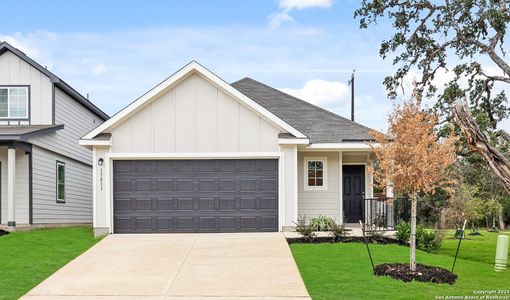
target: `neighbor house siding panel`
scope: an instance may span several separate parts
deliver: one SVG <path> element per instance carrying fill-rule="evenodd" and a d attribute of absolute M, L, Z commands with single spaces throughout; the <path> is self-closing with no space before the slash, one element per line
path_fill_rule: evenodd
<path fill-rule="evenodd" d="M 78 144 L 79 139 L 102 122 L 100 118 L 61 90 L 57 88 L 55 90 L 55 124 L 64 124 L 64 128 L 54 133 L 40 137 L 30 139 L 29 142 L 39 146 L 72 158 L 91 165 L 92 151 Z"/>
<path fill-rule="evenodd" d="M 227 95 L 218 87 L 200 75 L 192 74 L 163 93 L 112 129 L 112 152 L 119 153 L 133 152 L 142 153 L 157 152 L 161 153 L 182 152 L 198 153 L 209 152 L 278 152 L 278 134 L 280 130 L 233 98 Z"/>
<path fill-rule="evenodd" d="M 299 206 L 298 214 L 310 218 L 321 215 L 325 215 L 331 217 L 340 223 L 341 219 L 341 200 L 340 177 L 339 179 L 340 169 L 339 152 L 300 152 L 298 156 L 298 208 Z M 304 190 L 304 177 L 306 171 L 304 167 L 304 157 L 315 157 L 313 158 L 323 157 L 327 157 L 327 190 Z"/>
<path fill-rule="evenodd" d="M 15 184 L 15 220 L 17 224 L 29 224 L 29 173 L 28 169 L 29 161 L 29 157 L 22 149 L 16 149 L 16 161 Z M 2 224 L 7 224 L 7 185 L 7 147 L 1 147 L 0 150 L 1 174 L 1 218 Z"/>
<path fill-rule="evenodd" d="M 27 63 L 14 54 L 8 51 L 7 51 L 0 55 L 0 85 L 25 85 L 30 86 L 30 123 L 33 125 L 52 124 L 52 83 L 49 77 L 43 74 L 38 70 Z"/>
<path fill-rule="evenodd" d="M 34 224 L 58 223 L 92 223 L 92 167 L 39 147 L 33 146 L 33 220 Z M 65 203 L 56 203 L 56 165 L 57 161 L 65 162 Z"/>

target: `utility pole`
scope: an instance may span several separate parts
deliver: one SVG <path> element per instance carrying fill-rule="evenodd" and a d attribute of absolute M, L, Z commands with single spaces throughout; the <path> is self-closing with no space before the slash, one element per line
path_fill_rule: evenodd
<path fill-rule="evenodd" d="M 355 70 L 354 68 L 351 77 L 351 78 L 348 83 L 351 87 L 351 121 L 354 122 L 354 108 L 355 102 L 354 102 L 355 84 Z"/>

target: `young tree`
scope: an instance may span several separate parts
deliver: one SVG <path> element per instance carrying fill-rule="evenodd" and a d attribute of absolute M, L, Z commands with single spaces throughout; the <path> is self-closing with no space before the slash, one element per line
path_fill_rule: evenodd
<path fill-rule="evenodd" d="M 377 182 L 384 186 L 392 185 L 395 193 L 409 195 L 411 202 L 411 226 L 410 249 L 410 271 L 416 271 L 416 218 L 417 202 L 420 198 L 420 194 L 433 194 L 439 187 L 447 190 L 456 181 L 450 175 L 450 166 L 456 161 L 455 144 L 456 139 L 451 135 L 438 141 L 438 133 L 436 127 L 437 115 L 424 111 L 420 107 L 419 97 L 415 94 L 413 98 L 396 107 L 389 117 L 389 128 L 387 134 L 376 132 L 371 133 L 375 140 L 371 147 L 379 164 L 377 169 L 372 170 Z"/>
<path fill-rule="evenodd" d="M 393 63 L 399 67 L 394 74 L 385 78 L 384 83 L 391 97 L 395 97 L 397 89 L 402 86 L 405 77 L 415 71 L 422 73 L 417 83 L 419 92 L 439 99 L 435 108 L 443 113 L 447 122 L 454 116 L 465 137 L 467 146 L 465 153 L 476 151 L 482 156 L 496 176 L 500 179 L 507 191 L 510 192 L 510 162 L 493 143 L 497 140 L 510 144 L 510 136 L 507 131 L 498 129 L 498 122 L 509 117 L 510 112 L 505 91 L 510 85 L 510 65 L 505 58 L 507 48 L 504 44 L 507 39 L 506 30 L 510 21 L 510 0 L 474 0 L 470 1 L 448 0 L 408 0 L 404 1 L 386 0 L 363 0 L 360 7 L 355 13 L 355 17 L 359 18 L 361 28 L 365 29 L 383 19 L 392 21 L 393 31 L 386 41 L 382 42 L 379 53 L 385 60 L 389 55 L 394 54 Z M 437 77 L 447 72 L 450 76 L 442 79 Z"/>

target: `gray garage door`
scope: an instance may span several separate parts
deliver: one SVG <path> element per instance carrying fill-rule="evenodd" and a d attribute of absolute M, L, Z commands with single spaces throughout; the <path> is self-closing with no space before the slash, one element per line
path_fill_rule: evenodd
<path fill-rule="evenodd" d="M 170 232 L 234 232 L 277 231 L 278 221 L 278 160 L 263 160 L 247 159 L 245 160 L 158 160 L 114 161 L 113 165 L 114 229 L 115 233 Z"/>

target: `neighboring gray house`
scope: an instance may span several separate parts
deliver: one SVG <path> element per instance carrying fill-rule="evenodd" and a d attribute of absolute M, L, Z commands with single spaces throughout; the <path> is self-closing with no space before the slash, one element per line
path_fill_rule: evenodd
<path fill-rule="evenodd" d="M 12 229 L 35 225 L 40 226 L 63 224 L 92 223 L 92 151 L 79 146 L 79 138 L 108 119 L 108 116 L 62 80 L 6 42 L 0 42 L 0 226 Z"/>
<path fill-rule="evenodd" d="M 248 78 L 229 84 L 196 62 L 191 62 L 82 138 L 80 144 L 93 150 L 94 172 L 94 234 L 141 232 L 211 232 L 280 231 L 292 228 L 300 215 L 311 217 L 319 215 L 331 216 L 339 222 L 354 223 L 370 214 L 364 201 L 372 196 L 372 179 L 366 168 L 371 162 L 369 145 L 364 142 L 371 139 L 371 129 Z"/>

